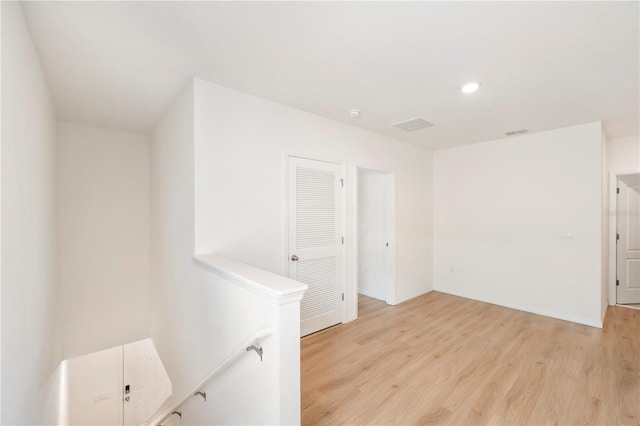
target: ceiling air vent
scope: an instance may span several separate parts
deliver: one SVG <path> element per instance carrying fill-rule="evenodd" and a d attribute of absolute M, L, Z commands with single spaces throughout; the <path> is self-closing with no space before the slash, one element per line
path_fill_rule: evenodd
<path fill-rule="evenodd" d="M 505 135 L 510 136 L 527 133 L 528 131 L 528 129 L 517 129 L 519 130 L 514 130 L 505 132 Z"/>
<path fill-rule="evenodd" d="M 434 126 L 434 124 L 427 121 L 420 117 L 416 118 L 397 123 L 391 125 L 407 132 L 411 132 L 415 131 Z"/>

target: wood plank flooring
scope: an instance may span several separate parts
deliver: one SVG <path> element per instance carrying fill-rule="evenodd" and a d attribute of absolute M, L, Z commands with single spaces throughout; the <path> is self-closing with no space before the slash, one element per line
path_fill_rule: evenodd
<path fill-rule="evenodd" d="M 359 320 L 304 338 L 301 346 L 302 423 L 306 425 L 337 424 L 368 425 L 414 424 L 493 425 L 640 425 L 640 310 L 610 307 L 602 330 L 436 292 L 432 292 L 397 306 L 389 306 L 377 300 L 359 296 Z"/>

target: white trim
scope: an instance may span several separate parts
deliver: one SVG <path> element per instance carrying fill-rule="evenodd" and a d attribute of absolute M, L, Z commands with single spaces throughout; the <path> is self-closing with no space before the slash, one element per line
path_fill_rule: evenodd
<path fill-rule="evenodd" d="M 390 222 L 390 242 L 391 246 L 389 256 L 390 256 L 389 265 L 389 286 L 387 292 L 387 303 L 391 305 L 395 305 L 398 303 L 397 294 L 397 251 L 396 237 L 397 219 L 396 212 L 397 208 L 396 195 L 396 176 L 395 172 L 388 172 L 390 175 L 390 199 L 391 207 L 389 220 Z"/>
<path fill-rule="evenodd" d="M 122 426 L 124 423 L 124 401 L 125 403 L 124 386 L 125 373 L 124 368 L 125 368 L 124 353 L 124 345 L 120 345 L 116 348 L 119 352 L 117 359 L 117 371 L 121 374 L 118 374 L 118 378 L 117 383 L 119 391 L 119 402 L 117 411 L 118 415 L 119 422 L 117 426 Z M 67 423 L 59 423 L 62 424 L 69 424 Z M 67 416 L 68 419 L 68 413 Z"/>
<path fill-rule="evenodd" d="M 319 157 L 299 154 L 288 152 L 285 156 L 287 161 L 289 157 L 293 157 L 301 159 L 330 163 L 343 166 L 345 165 L 345 161 L 333 158 L 334 159 L 323 157 Z M 288 165 L 288 160 L 287 163 Z"/>
<path fill-rule="evenodd" d="M 615 306 L 631 309 L 640 310 L 640 307 L 632 306 L 621 304 L 616 304 Z"/>
<path fill-rule="evenodd" d="M 608 302 L 609 306 L 615 306 L 617 303 L 617 290 L 616 286 L 617 264 L 616 236 L 617 228 L 617 183 L 618 177 L 622 176 L 639 174 L 640 171 L 614 171 L 609 173 L 609 207 L 606 213 L 609 217 L 609 227 L 608 246 L 609 258 L 608 297 Z"/>
<path fill-rule="evenodd" d="M 341 315 L 342 323 L 347 323 L 347 290 L 349 287 L 347 270 L 348 264 L 348 252 L 347 248 L 349 244 L 347 222 L 348 216 L 348 195 L 349 181 L 347 177 L 347 166 L 346 162 L 340 162 L 342 175 L 341 212 L 341 233 L 344 238 L 344 243 L 341 247 L 341 264 L 342 286 L 341 293 L 345 296 L 341 308 Z M 351 285 L 357 286 L 357 282 Z"/>
<path fill-rule="evenodd" d="M 266 271 L 250 265 L 215 254 L 197 254 L 192 257 L 195 264 L 219 276 L 240 286 L 273 302 L 281 305 L 290 303 L 300 301 L 308 287 L 307 285 L 291 279 Z"/>
<path fill-rule="evenodd" d="M 355 321 L 358 317 L 358 267 L 357 263 L 358 245 L 357 218 L 358 204 L 358 198 L 357 194 L 358 180 L 357 166 L 352 160 L 348 165 L 349 180 L 350 184 L 347 188 L 347 194 L 351 196 L 351 203 L 347 209 L 348 216 L 345 221 L 347 225 L 348 236 L 347 241 L 347 284 L 345 296 L 346 300 L 347 314 L 346 322 Z"/>
<path fill-rule="evenodd" d="M 390 203 L 389 207 L 390 211 L 389 224 L 390 231 L 389 240 L 389 270 L 388 272 L 389 278 L 385 297 L 381 297 L 371 296 L 385 301 L 388 305 L 395 305 L 398 303 L 397 298 L 397 260 L 396 229 L 397 225 L 396 220 L 396 210 L 397 206 L 396 199 L 396 173 L 393 171 L 382 169 L 360 163 L 354 163 L 354 208 L 352 213 L 353 217 L 354 229 L 354 279 L 355 285 L 360 293 L 367 295 L 358 288 L 358 272 L 359 268 L 358 261 L 358 241 L 359 227 L 358 214 L 359 208 L 358 203 L 359 199 L 358 194 L 359 185 L 358 176 L 358 169 L 374 171 L 388 175 L 390 182 L 389 194 L 390 198 Z M 356 318 L 357 316 L 357 302 L 356 304 Z"/>
<path fill-rule="evenodd" d="M 509 303 L 496 300 L 492 298 L 463 291 L 454 291 L 435 288 L 434 290 L 439 292 L 479 301 L 505 307 L 543 316 L 576 323 L 597 328 L 603 328 L 603 320 L 597 321 L 556 312 L 520 304 Z"/>

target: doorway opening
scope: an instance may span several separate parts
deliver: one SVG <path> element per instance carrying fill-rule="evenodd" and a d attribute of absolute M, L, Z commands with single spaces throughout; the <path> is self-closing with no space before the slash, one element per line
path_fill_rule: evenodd
<path fill-rule="evenodd" d="M 622 174 L 617 176 L 615 195 L 616 196 L 615 221 L 616 243 L 615 247 L 616 297 L 616 304 L 640 308 L 640 174 L 635 173 L 631 174 Z"/>
<path fill-rule="evenodd" d="M 366 168 L 357 168 L 357 177 L 357 279 L 358 293 L 367 296 L 384 301 L 392 305 L 396 304 L 395 243 L 395 177 L 394 173 Z"/>

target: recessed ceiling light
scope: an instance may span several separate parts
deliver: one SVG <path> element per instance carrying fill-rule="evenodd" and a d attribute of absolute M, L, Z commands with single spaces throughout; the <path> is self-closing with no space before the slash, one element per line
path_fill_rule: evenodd
<path fill-rule="evenodd" d="M 357 118 L 361 115 L 361 111 L 358 109 L 353 109 L 349 110 L 349 115 L 353 118 Z"/>
<path fill-rule="evenodd" d="M 477 91 L 481 85 L 477 82 L 468 82 L 461 87 L 461 91 L 464 93 L 473 93 Z"/>

